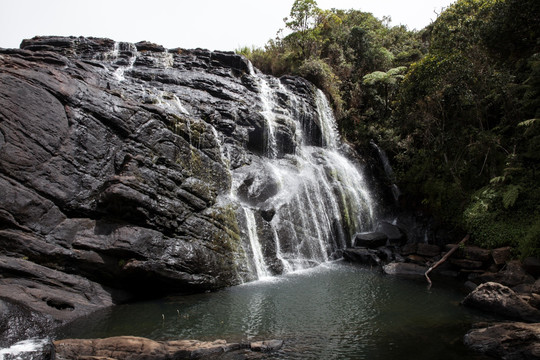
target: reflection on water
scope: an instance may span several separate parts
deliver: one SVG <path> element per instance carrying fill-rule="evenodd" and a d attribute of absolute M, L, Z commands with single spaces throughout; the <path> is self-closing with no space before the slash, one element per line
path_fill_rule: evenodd
<path fill-rule="evenodd" d="M 57 338 L 77 337 L 88 338 L 127 335 L 142 336 L 158 340 L 175 339 L 193 339 L 206 340 L 225 339 L 230 342 L 273 338 L 286 340 L 284 349 L 267 357 L 276 359 L 479 359 L 466 351 L 461 341 L 473 321 L 481 320 L 477 315 L 458 305 L 464 295 L 440 286 L 428 290 L 425 283 L 392 278 L 361 268 L 337 262 L 276 278 L 250 283 L 213 293 L 176 297 L 119 306 L 99 312 L 74 322 L 59 331 Z"/>

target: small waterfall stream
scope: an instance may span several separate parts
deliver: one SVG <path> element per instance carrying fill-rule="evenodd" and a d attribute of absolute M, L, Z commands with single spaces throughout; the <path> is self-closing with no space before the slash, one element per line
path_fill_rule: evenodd
<path fill-rule="evenodd" d="M 383 166 L 384 171 L 386 176 L 391 183 L 391 188 L 394 199 L 397 202 L 401 194 L 400 190 L 395 182 L 396 180 L 393 169 L 386 153 L 383 148 L 382 150 L 373 140 L 370 142 L 371 146 L 375 148 L 378 154 L 380 160 Z"/>
<path fill-rule="evenodd" d="M 246 217 L 246 223 L 249 240 L 253 254 L 253 260 L 255 267 L 257 278 L 260 279 L 269 276 L 266 263 L 261 250 L 261 245 L 258 237 L 256 224 L 254 215 L 252 210 L 246 207 L 242 207 Z"/>
<path fill-rule="evenodd" d="M 114 77 L 120 82 L 125 80 L 124 73 L 132 69 L 137 58 L 137 49 L 135 45 L 131 43 L 123 42 L 115 42 L 113 50 L 111 54 L 112 59 L 117 62 L 119 66 L 114 72 Z M 121 57 L 127 57 L 127 61 L 121 60 L 120 62 Z"/>

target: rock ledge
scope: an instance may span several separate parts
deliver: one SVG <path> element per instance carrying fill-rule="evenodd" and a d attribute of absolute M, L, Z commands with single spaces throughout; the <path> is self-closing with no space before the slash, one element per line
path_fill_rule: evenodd
<path fill-rule="evenodd" d="M 95 359 L 122 360 L 143 359 L 149 360 L 174 359 L 204 359 L 217 357 L 221 354 L 243 349 L 250 349 L 254 351 L 272 351 L 279 350 L 284 342 L 280 340 L 271 340 L 248 343 L 229 343 L 224 340 L 217 340 L 209 342 L 194 340 L 155 341 L 146 338 L 129 336 L 121 336 L 102 339 L 68 339 L 55 341 L 56 355 L 56 360 Z"/>

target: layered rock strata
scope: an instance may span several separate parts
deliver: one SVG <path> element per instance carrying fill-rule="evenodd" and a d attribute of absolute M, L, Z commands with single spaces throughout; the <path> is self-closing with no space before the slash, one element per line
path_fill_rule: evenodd
<path fill-rule="evenodd" d="M 11 305 L 28 310 L 27 320 L 38 314 L 57 324 L 130 298 L 163 294 L 211 290 L 308 266 L 338 257 L 355 232 L 369 230 L 376 213 L 361 171 L 361 165 L 351 150 L 340 145 L 326 98 L 313 85 L 298 77 L 276 79 L 262 75 L 244 58 L 232 53 L 164 48 L 148 42 L 120 43 L 108 39 L 65 37 L 38 37 L 23 41 L 20 49 L 0 49 L 0 274 L 0 293 Z"/>

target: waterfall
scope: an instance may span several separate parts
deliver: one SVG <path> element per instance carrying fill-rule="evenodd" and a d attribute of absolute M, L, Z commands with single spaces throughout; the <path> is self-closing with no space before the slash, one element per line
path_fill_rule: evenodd
<path fill-rule="evenodd" d="M 278 81 L 270 81 L 258 74 L 253 74 L 259 85 L 260 112 L 266 122 L 267 142 L 263 160 L 232 171 L 233 181 L 232 200 L 238 204 L 245 214 L 246 226 L 255 228 L 247 230 L 257 278 L 303 269 L 341 257 L 341 250 L 350 245 L 351 236 L 356 232 L 373 230 L 375 218 L 374 204 L 360 168 L 344 155 L 332 109 L 322 91 L 314 89 L 311 100 L 294 93 Z M 291 139 L 295 145 L 294 151 L 284 154 L 278 143 L 277 135 L 279 131 L 293 135 Z M 260 242 L 273 248 L 262 252 Z"/>
<path fill-rule="evenodd" d="M 276 115 L 273 109 L 273 106 L 275 102 L 274 94 L 270 88 L 268 83 L 263 77 L 257 77 L 261 89 L 260 94 L 260 98 L 262 105 L 262 109 L 261 113 L 266 120 L 267 130 L 267 135 L 268 139 L 265 148 L 265 152 L 268 157 L 275 158 L 277 155 L 277 142 L 275 132 L 275 117 Z"/>
<path fill-rule="evenodd" d="M 392 168 L 388 158 L 386 152 L 382 149 L 372 140 L 370 142 L 371 146 L 375 148 L 378 154 L 380 160 L 382 164 L 387 178 L 390 180 L 392 193 L 395 201 L 398 201 L 399 197 L 402 193 L 395 182 L 395 176 Z"/>
<path fill-rule="evenodd" d="M 120 66 L 114 71 L 114 77 L 120 82 L 125 80 L 124 73 L 132 69 L 137 58 L 137 49 L 134 44 L 123 42 L 115 42 L 113 51 L 112 52 L 113 57 Z M 127 56 L 127 64 L 122 57 Z"/>
<path fill-rule="evenodd" d="M 352 152 L 340 138 L 332 109 L 324 93 L 307 82 L 290 78 L 277 79 L 260 73 L 250 64 L 241 81 L 245 88 L 221 98 L 218 102 L 210 96 L 198 95 L 202 102 L 191 101 L 191 85 L 197 83 L 194 91 L 203 91 L 208 84 L 195 77 L 191 79 L 175 78 L 172 83 L 187 81 L 185 86 L 150 84 L 141 87 L 140 102 L 158 106 L 175 117 L 171 126 L 183 135 L 193 156 L 185 163 L 186 175 L 196 176 L 194 154 L 204 145 L 205 151 L 216 150 L 211 157 L 220 169 L 228 171 L 227 179 L 216 179 L 222 186 L 216 206 L 230 209 L 234 212 L 239 244 L 234 255 L 239 281 L 249 281 L 308 268 L 332 260 L 341 258 L 342 250 L 351 245 L 351 239 L 355 233 L 374 230 L 376 210 L 359 162 L 350 159 L 344 154 Z M 125 72 L 138 65 L 137 56 L 142 64 L 150 62 L 169 71 L 176 58 L 165 54 L 149 57 L 144 53 L 138 54 L 134 45 L 125 43 L 116 43 L 112 52 L 106 55 L 113 65 L 112 78 L 118 81 L 138 82 L 137 73 L 128 78 L 124 77 Z M 205 113 L 210 107 L 221 108 L 220 102 L 224 102 L 223 110 L 228 108 L 227 101 L 237 102 L 250 107 L 241 120 L 237 111 Z M 235 125 L 223 128 L 220 119 L 222 115 Z M 213 176 L 212 169 L 196 169 L 209 176 Z M 235 100 L 236 94 L 243 94 Z"/>
<path fill-rule="evenodd" d="M 336 122 L 335 123 L 333 112 L 324 93 L 320 89 L 316 89 L 316 110 L 319 115 L 319 120 L 323 138 L 323 146 L 333 149 L 337 148 L 340 140 Z"/>
<path fill-rule="evenodd" d="M 258 237 L 256 223 L 254 215 L 252 210 L 244 206 L 243 210 L 246 218 L 246 224 L 248 236 L 252 251 L 254 265 L 255 265 L 256 274 L 258 279 L 264 278 L 269 276 L 266 263 L 261 249 L 261 245 Z"/>

